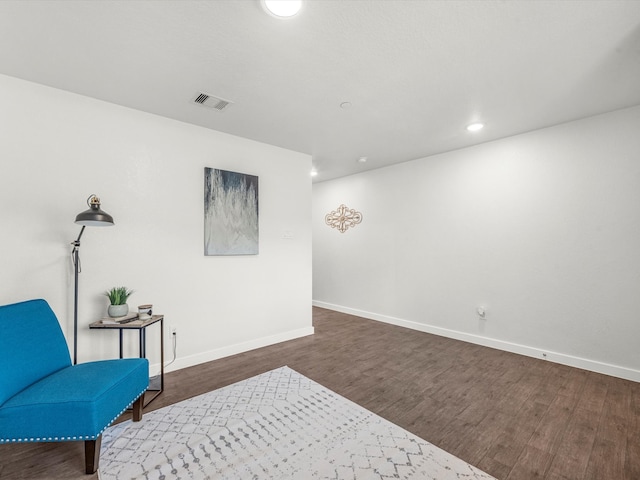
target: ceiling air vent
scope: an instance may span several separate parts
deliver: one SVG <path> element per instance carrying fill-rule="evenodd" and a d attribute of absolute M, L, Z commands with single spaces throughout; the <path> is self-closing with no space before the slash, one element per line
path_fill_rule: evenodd
<path fill-rule="evenodd" d="M 226 100 L 204 93 L 199 93 L 193 98 L 193 103 L 203 106 L 207 107 L 220 112 L 224 110 L 229 106 L 233 104 L 233 102 Z"/>

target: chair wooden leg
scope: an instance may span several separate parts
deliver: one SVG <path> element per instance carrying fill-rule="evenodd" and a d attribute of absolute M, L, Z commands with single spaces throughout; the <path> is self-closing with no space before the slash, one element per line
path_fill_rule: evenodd
<path fill-rule="evenodd" d="M 85 460 L 86 474 L 92 474 L 96 472 L 99 466 L 99 460 L 102 436 L 100 435 L 97 439 L 93 440 L 89 440 L 85 441 Z"/>
<path fill-rule="evenodd" d="M 94 474 L 98 469 L 102 436 L 100 435 L 97 439 L 85 441 L 85 460 L 86 474 Z M 132 404 L 133 421 L 140 421 L 143 415 L 144 397 L 144 393 Z"/>
<path fill-rule="evenodd" d="M 133 421 L 136 422 L 141 420 L 143 415 L 144 397 L 144 393 L 132 404 Z"/>

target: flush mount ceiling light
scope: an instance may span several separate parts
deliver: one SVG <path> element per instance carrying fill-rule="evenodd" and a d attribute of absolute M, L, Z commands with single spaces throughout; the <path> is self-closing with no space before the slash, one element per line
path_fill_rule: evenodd
<path fill-rule="evenodd" d="M 277 17 L 284 18 L 295 16 L 300 11 L 302 4 L 302 0 L 260 0 L 263 6 L 267 12 Z"/>
<path fill-rule="evenodd" d="M 465 128 L 470 132 L 476 132 L 480 130 L 484 127 L 484 124 L 480 123 L 474 123 L 469 125 Z"/>

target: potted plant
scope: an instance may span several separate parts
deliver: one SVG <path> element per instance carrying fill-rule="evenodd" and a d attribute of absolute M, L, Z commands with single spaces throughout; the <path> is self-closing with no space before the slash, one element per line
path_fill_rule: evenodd
<path fill-rule="evenodd" d="M 129 308 L 126 302 L 129 296 L 135 291 L 129 290 L 125 287 L 114 287 L 104 293 L 110 300 L 110 304 L 108 308 L 108 315 L 111 317 L 119 317 L 127 315 L 129 312 Z"/>

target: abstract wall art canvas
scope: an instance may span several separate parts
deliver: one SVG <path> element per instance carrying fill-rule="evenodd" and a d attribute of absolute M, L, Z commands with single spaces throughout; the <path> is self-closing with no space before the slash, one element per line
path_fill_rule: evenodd
<path fill-rule="evenodd" d="M 204 198 L 204 252 L 206 256 L 225 255 L 251 255 L 258 254 L 259 240 L 258 176 L 205 167 Z"/>

